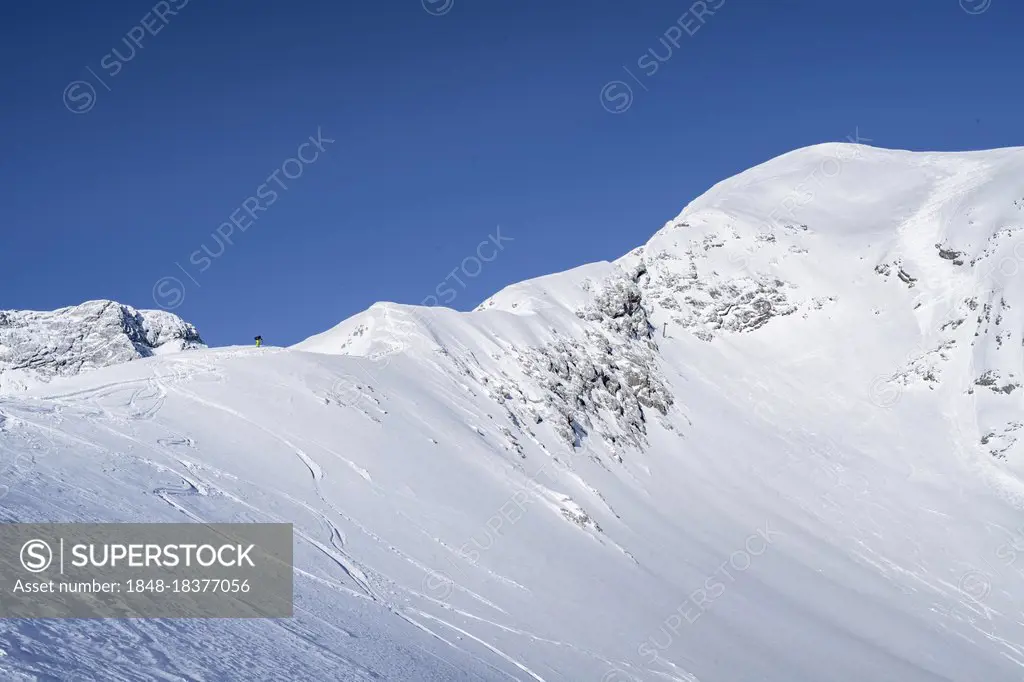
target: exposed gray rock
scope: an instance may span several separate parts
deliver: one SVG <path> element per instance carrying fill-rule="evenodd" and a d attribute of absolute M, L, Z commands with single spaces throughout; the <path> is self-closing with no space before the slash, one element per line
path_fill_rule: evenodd
<path fill-rule="evenodd" d="M 943 248 L 941 244 L 937 244 L 936 246 L 940 258 L 951 261 L 956 265 L 963 265 L 962 255 L 965 255 L 961 252 L 956 250 Z"/>
<path fill-rule="evenodd" d="M 529 374 L 538 377 L 548 394 L 551 409 L 557 416 L 555 430 L 574 447 L 581 447 L 585 438 L 597 436 L 617 452 L 624 446 L 642 446 L 647 433 L 645 408 L 666 414 L 673 401 L 658 372 L 653 331 L 637 281 L 645 277 L 646 269 L 642 266 L 633 271 L 606 281 L 592 303 L 576 315 L 595 325 L 585 331 L 582 340 L 570 339 L 558 341 L 529 353 L 521 359 Z"/>
<path fill-rule="evenodd" d="M 988 370 L 975 380 L 975 385 L 985 387 L 996 393 L 1010 394 L 1016 389 L 1020 387 L 1019 383 L 1008 380 L 1004 382 L 998 371 Z M 1012 372 L 1009 378 L 1013 378 Z"/>
<path fill-rule="evenodd" d="M 173 314 L 157 310 L 139 310 L 112 301 L 98 300 L 52 311 L 0 311 L 0 389 L 12 390 L 60 376 L 70 376 L 107 366 L 163 353 L 206 347 L 195 327 Z"/>

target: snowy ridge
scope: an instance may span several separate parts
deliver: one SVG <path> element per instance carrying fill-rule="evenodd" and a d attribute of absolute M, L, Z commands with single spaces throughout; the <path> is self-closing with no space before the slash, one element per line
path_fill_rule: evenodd
<path fill-rule="evenodd" d="M 507 287 L 470 313 L 383 303 L 289 349 L 221 348 L 150 357 L 64 378 L 0 400 L 0 446 L 7 489 L 0 508 L 8 519 L 293 521 L 296 534 L 296 618 L 290 621 L 172 623 L 163 621 L 0 623 L 0 675 L 18 679 L 401 679 L 778 681 L 809 680 L 1019 680 L 1024 672 L 1024 579 L 1019 569 L 1022 445 L 1019 441 L 1024 301 L 1017 254 L 1023 255 L 1024 149 L 928 155 L 851 145 L 820 145 L 784 155 L 717 185 L 618 262 L 593 264 Z"/>

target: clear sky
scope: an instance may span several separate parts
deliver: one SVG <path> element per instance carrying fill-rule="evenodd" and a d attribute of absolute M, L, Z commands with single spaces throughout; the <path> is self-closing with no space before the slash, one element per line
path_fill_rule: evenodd
<path fill-rule="evenodd" d="M 721 179 L 796 147 L 859 135 L 874 145 L 913 149 L 960 150 L 1020 145 L 1024 4 L 1018 0 L 635 0 L 384 0 L 11 2 L 1 4 L 0 161 L 4 190 L 0 208 L 0 308 L 49 309 L 105 297 L 143 308 L 172 307 L 214 345 L 249 343 L 257 333 L 270 345 L 290 344 L 330 327 L 378 300 L 419 303 L 428 297 L 467 310 L 508 283 L 593 261 L 616 258 L 641 243 L 696 196 Z M 500 226 L 502 250 L 481 246 Z"/>

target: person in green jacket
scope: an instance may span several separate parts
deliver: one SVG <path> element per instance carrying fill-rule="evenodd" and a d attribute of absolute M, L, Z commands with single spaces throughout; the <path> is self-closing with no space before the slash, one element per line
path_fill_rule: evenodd
<path fill-rule="evenodd" d="M 256 336 L 255 339 L 255 343 L 256 347 L 261 347 L 262 343 L 262 336 Z"/>

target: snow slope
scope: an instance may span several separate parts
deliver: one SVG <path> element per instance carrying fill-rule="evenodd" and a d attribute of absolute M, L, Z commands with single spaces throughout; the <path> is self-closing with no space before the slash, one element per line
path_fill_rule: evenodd
<path fill-rule="evenodd" d="M 624 258 L 513 285 L 469 313 L 382 303 L 292 348 L 202 349 L 119 364 L 0 398 L 0 430 L 5 520 L 289 521 L 296 528 L 296 618 L 286 621 L 0 621 L 3 678 L 136 680 L 435 679 L 770 681 L 835 680 L 1019 680 L 1024 674 L 1024 581 L 1022 573 L 1020 414 L 1024 289 L 1017 274 L 1024 191 L 1024 149 L 927 155 L 850 145 L 822 145 L 792 152 L 718 184 Z"/>

